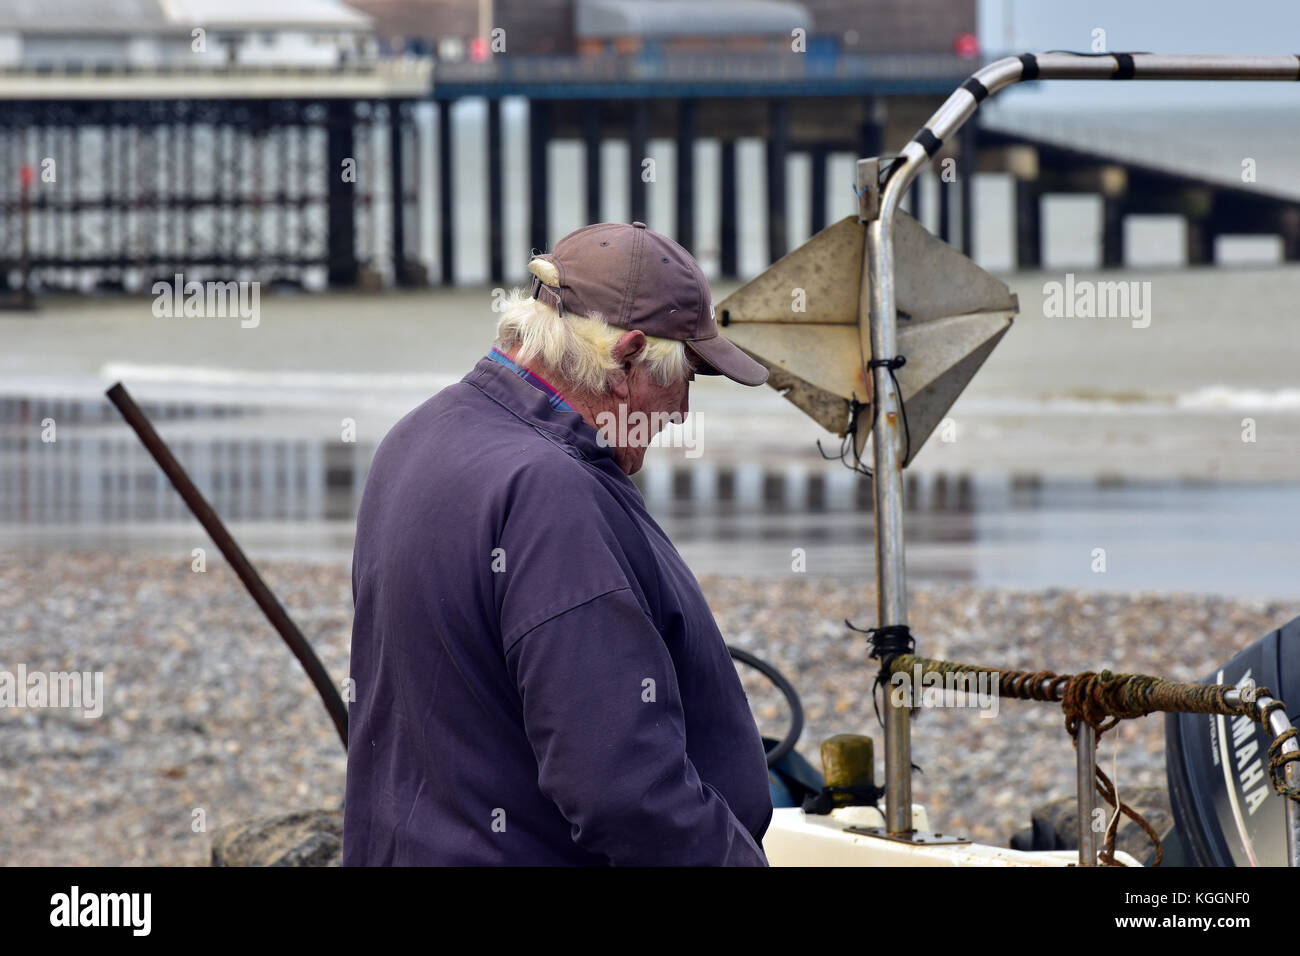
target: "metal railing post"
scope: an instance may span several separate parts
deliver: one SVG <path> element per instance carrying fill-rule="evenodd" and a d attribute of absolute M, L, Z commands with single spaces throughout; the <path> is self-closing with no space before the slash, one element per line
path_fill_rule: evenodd
<path fill-rule="evenodd" d="M 888 367 L 871 367 L 874 475 L 873 479 L 878 619 L 878 626 L 907 625 L 907 610 L 903 530 L 903 464 L 899 442 L 904 404 Z M 866 223 L 859 317 L 862 357 L 885 359 L 894 357 L 896 340 L 892 222 L 901 193 L 893 192 L 876 204 L 878 160 L 859 160 L 857 171 L 860 216 Z M 887 692 L 885 714 L 886 823 L 889 834 L 907 834 L 912 828 L 910 720 L 909 701 L 897 706 Z"/>
<path fill-rule="evenodd" d="M 1096 866 L 1098 853 L 1098 835 L 1091 824 L 1096 804 L 1096 734 L 1093 726 L 1081 721 L 1076 734 L 1077 802 L 1077 828 L 1079 859 L 1079 866 Z"/>

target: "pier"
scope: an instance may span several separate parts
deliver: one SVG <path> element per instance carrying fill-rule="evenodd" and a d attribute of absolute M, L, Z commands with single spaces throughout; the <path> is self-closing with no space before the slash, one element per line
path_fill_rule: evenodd
<path fill-rule="evenodd" d="M 789 252 L 790 157 L 806 156 L 809 222 L 797 224 L 810 235 L 826 227 L 831 157 L 880 155 L 897 148 L 981 61 L 952 55 L 674 54 L 651 57 L 501 57 L 482 63 L 439 63 L 411 56 L 346 67 L 4 68 L 0 80 L 0 268 L 35 277 L 40 289 L 121 289 L 181 273 L 309 287 L 313 271 L 331 288 L 419 287 L 457 283 L 459 257 L 454 108 L 474 100 L 486 105 L 482 215 L 490 282 L 520 280 L 524 260 L 507 246 L 503 100 L 522 97 L 527 102 L 526 233 L 529 247 L 546 250 L 559 238 L 549 216 L 557 177 L 580 178 L 584 222 L 607 220 L 612 192 L 600 159 L 605 142 L 626 142 L 625 209 L 691 249 L 714 248 L 719 278 L 741 276 L 737 211 L 757 187 L 767 216 L 762 254 L 769 263 Z M 974 231 L 973 177 L 978 173 L 1004 173 L 1014 180 L 1016 265 L 1041 267 L 1043 197 L 1063 193 L 1093 193 L 1102 202 L 1101 264 L 1117 268 L 1125 264 L 1124 220 L 1132 214 L 1184 216 L 1188 264 L 1210 264 L 1219 235 L 1280 235 L 1284 261 L 1300 260 L 1300 195 L 1244 182 L 1234 167 L 1198 167 L 1167 156 L 1113 153 L 1106 138 L 1089 133 L 1003 123 L 968 127 L 935 158 L 939 175 L 925 176 L 909 194 L 905 207 L 969 255 Z M 651 139 L 675 142 L 673 166 L 656 174 L 673 192 L 672 221 L 652 221 L 645 168 Z M 762 183 L 740 183 L 736 144 L 749 138 L 763 141 Z M 702 181 L 695 146 L 708 140 L 719 149 L 719 177 Z M 558 143 L 581 144 L 581 166 L 556 168 L 550 147 Z M 718 235 L 700 236 L 695 212 L 706 203 L 716 203 Z"/>

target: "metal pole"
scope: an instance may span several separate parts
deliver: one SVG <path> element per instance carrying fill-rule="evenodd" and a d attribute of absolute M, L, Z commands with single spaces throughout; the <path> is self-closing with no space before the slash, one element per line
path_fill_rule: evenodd
<path fill-rule="evenodd" d="M 1289 867 L 1300 867 L 1300 801 L 1285 797 L 1284 813 Z M 1267 729 L 1276 738 L 1293 726 L 1284 711 L 1279 709 L 1270 715 Z M 1292 761 L 1285 765 L 1285 781 L 1291 786 L 1300 788 L 1300 761 Z M 1300 753 L 1300 741 L 1293 737 L 1282 746 L 1283 753 Z M 1235 689 L 1225 692 L 1224 699 L 1229 705 L 1237 705 L 1240 701 L 1240 690 Z M 1268 695 L 1259 695 L 1254 702 L 1260 711 L 1274 700 Z"/>
<path fill-rule="evenodd" d="M 1300 801 L 1285 797 L 1284 815 L 1288 854 L 1288 867 L 1300 867 Z M 1279 710 L 1270 716 L 1269 729 L 1276 738 L 1290 728 L 1291 724 L 1283 711 Z M 1285 779 L 1291 787 L 1300 787 L 1300 761 L 1293 761 L 1286 764 Z M 1281 749 L 1285 753 L 1293 753 L 1300 752 L 1300 744 L 1293 738 L 1285 743 Z M 1269 699 L 1265 698 L 1263 703 L 1269 703 Z"/>
<path fill-rule="evenodd" d="M 895 390 L 890 369 L 878 366 L 871 369 L 873 413 L 874 511 L 878 605 L 878 625 L 907 625 L 907 611 L 903 538 L 903 487 L 899 437 L 903 397 Z M 868 159 L 857 163 L 857 187 L 860 200 L 860 218 L 867 217 L 859 315 L 862 356 L 883 359 L 895 356 L 894 262 L 890 224 L 902 193 L 895 191 L 875 208 L 878 162 Z M 889 834 L 905 834 L 912 830 L 910 715 L 907 702 L 895 707 L 892 695 L 886 695 L 885 729 L 886 821 Z"/>
<path fill-rule="evenodd" d="M 226 558 L 257 604 L 300 662 L 320 696 L 333 721 L 346 751 L 348 743 L 347 732 L 348 715 L 346 706 L 319 658 L 237 544 L 214 510 L 191 480 L 121 383 L 116 383 L 106 394 L 138 436 Z"/>
<path fill-rule="evenodd" d="M 1084 722 L 1080 722 L 1076 737 L 1077 757 L 1076 761 L 1077 777 L 1077 825 L 1079 866 L 1095 866 L 1098 854 L 1098 835 L 1092 826 L 1093 812 L 1096 806 L 1096 737 L 1094 727 Z"/>

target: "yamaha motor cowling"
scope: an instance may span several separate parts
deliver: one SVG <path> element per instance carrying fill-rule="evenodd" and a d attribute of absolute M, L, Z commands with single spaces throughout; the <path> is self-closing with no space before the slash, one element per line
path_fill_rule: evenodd
<path fill-rule="evenodd" d="M 1177 832 L 1190 866 L 1287 866 L 1283 798 L 1274 791 L 1270 780 L 1268 750 L 1273 738 L 1268 731 L 1250 718 L 1199 714 L 1169 714 L 1166 718 L 1166 757 L 1169 791 Z M 1300 715 L 1300 618 L 1296 618 L 1246 649 L 1202 682 L 1240 685 L 1248 679 L 1257 687 L 1265 687 L 1287 705 L 1287 715 L 1294 724 Z"/>

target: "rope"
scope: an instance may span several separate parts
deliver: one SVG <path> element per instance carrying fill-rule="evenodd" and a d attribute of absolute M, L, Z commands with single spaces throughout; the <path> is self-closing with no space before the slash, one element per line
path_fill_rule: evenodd
<path fill-rule="evenodd" d="M 1095 730 L 1094 750 L 1103 734 L 1124 720 L 1159 712 L 1220 714 L 1230 716 L 1247 715 L 1270 732 L 1269 716 L 1286 705 L 1275 699 L 1262 708 L 1255 702 L 1261 697 L 1273 697 L 1267 688 L 1257 688 L 1251 700 L 1229 703 L 1226 694 L 1235 688 L 1224 685 L 1189 684 L 1141 674 L 1114 674 L 1107 670 L 1060 676 L 1050 671 L 1012 671 L 919 657 L 912 653 L 883 655 L 882 673 L 914 672 L 960 675 L 997 674 L 1000 695 L 1016 699 L 1061 702 L 1067 732 L 1077 747 L 1080 724 L 1086 724 Z M 1119 799 L 1116 787 L 1094 761 L 1097 791 L 1115 811 L 1106 831 L 1105 845 L 1098 858 L 1107 865 L 1121 865 L 1114 856 L 1120 813 L 1126 815 L 1142 828 L 1155 846 L 1155 867 L 1163 860 L 1163 848 L 1156 832 L 1143 817 Z M 1285 765 L 1300 760 L 1300 752 L 1283 753 L 1283 745 L 1297 737 L 1298 729 L 1292 726 L 1274 739 L 1268 750 L 1270 781 L 1278 795 L 1300 802 L 1300 789 L 1285 783 Z"/>
<path fill-rule="evenodd" d="M 1141 674 L 1114 674 L 1107 670 L 1069 675 L 1058 675 L 1051 671 L 1018 671 L 924 658 L 912 655 L 900 655 L 892 660 L 892 671 L 911 671 L 919 664 L 923 673 L 956 674 L 998 674 L 999 695 L 1019 699 L 1061 703 L 1067 719 L 1067 728 L 1073 736 L 1080 720 L 1094 727 L 1100 735 L 1123 719 L 1145 716 L 1155 712 L 1199 713 L 1254 716 L 1252 703 L 1228 704 L 1225 694 L 1234 688 L 1222 685 L 1189 684 Z"/>
<path fill-rule="evenodd" d="M 1155 847 L 1155 855 L 1152 866 L 1159 866 L 1163 858 L 1163 846 L 1153 827 L 1139 814 L 1128 805 L 1118 800 L 1117 788 L 1100 767 L 1096 766 L 1096 786 L 1098 792 L 1112 808 L 1117 808 L 1117 813 L 1112 816 L 1106 831 L 1104 848 L 1099 852 L 1098 857 L 1105 865 L 1118 866 L 1124 865 L 1114 857 L 1120 812 L 1126 815 L 1142 828 Z"/>
<path fill-rule="evenodd" d="M 1300 752 L 1283 753 L 1282 748 L 1286 742 L 1296 738 L 1298 733 L 1295 726 L 1289 728 L 1275 738 L 1268 750 L 1270 781 L 1277 792 L 1292 799 L 1300 800 L 1300 788 L 1292 787 L 1285 782 L 1285 767 L 1287 763 L 1300 761 Z M 1260 712 L 1255 717 L 1264 727 L 1269 728 L 1268 721 L 1272 713 L 1279 710 L 1285 712 L 1284 702 L 1273 700 L 1262 708 L 1257 708 Z M 1257 700 L 1259 696 L 1272 696 L 1265 687 L 1256 691 L 1253 699 Z"/>

